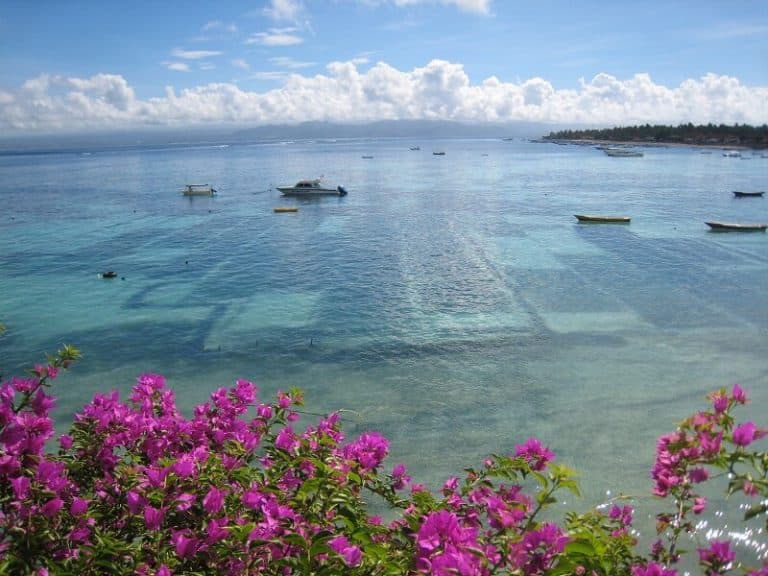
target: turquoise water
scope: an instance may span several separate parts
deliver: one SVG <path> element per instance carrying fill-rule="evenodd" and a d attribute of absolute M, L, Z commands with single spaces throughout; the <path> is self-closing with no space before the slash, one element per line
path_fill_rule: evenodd
<path fill-rule="evenodd" d="M 739 382 L 755 400 L 746 414 L 763 422 L 768 399 L 768 234 L 710 233 L 704 220 L 768 222 L 768 198 L 735 199 L 730 191 L 768 189 L 768 160 L 745 152 L 745 161 L 685 148 L 647 148 L 643 158 L 609 158 L 595 148 L 487 140 L 406 141 L 394 139 L 200 146 L 0 157 L 2 210 L 0 233 L 0 319 L 9 329 L 0 339 L 0 372 L 16 373 L 66 342 L 81 348 L 85 357 L 58 386 L 61 423 L 96 392 L 116 388 L 127 392 L 139 373 L 162 372 L 187 411 L 216 388 L 243 376 L 257 382 L 266 398 L 293 385 L 305 389 L 309 410 L 321 412 L 345 407 L 358 415 L 345 417 L 348 435 L 378 429 L 392 440 L 392 464 L 404 461 L 415 478 L 433 487 L 492 452 L 508 452 L 532 434 L 545 440 L 563 461 L 581 471 L 586 504 L 601 501 L 607 492 L 648 495 L 655 439 L 703 403 L 706 392 Z M 319 176 L 348 188 L 349 196 L 307 200 L 282 199 L 274 186 Z M 630 215 L 631 225 L 578 225 L 574 213 Z M 180 188 L 189 182 L 213 184 L 220 192 L 216 198 L 182 198 Z M 274 214 L 274 206 L 298 205 L 295 214 Z M 97 274 L 112 269 L 122 278 L 103 281 Z"/>

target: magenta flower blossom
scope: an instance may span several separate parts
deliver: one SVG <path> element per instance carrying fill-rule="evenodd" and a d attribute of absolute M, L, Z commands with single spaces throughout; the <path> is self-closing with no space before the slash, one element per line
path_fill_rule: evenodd
<path fill-rule="evenodd" d="M 182 558 L 189 558 L 195 555 L 199 546 L 199 540 L 193 537 L 189 537 L 189 530 L 181 530 L 177 531 L 174 531 L 171 537 L 171 541 L 175 548 L 177 555 Z"/>
<path fill-rule="evenodd" d="M 224 503 L 225 491 L 214 487 L 211 487 L 206 495 L 203 499 L 203 508 L 210 514 L 215 514 L 219 512 L 223 506 Z"/>
<path fill-rule="evenodd" d="M 732 400 L 740 404 L 745 404 L 747 401 L 747 396 L 745 392 L 738 383 L 733 386 L 731 396 Z"/>
<path fill-rule="evenodd" d="M 338 554 L 342 557 L 346 565 L 350 567 L 356 567 L 361 563 L 362 555 L 360 548 L 354 545 L 351 545 L 348 540 L 344 535 L 341 535 L 329 541 L 329 546 Z"/>
<path fill-rule="evenodd" d="M 694 499 L 694 504 L 692 507 L 692 511 L 697 515 L 702 513 L 706 509 L 707 503 L 707 499 L 703 497 L 699 497 Z"/>
<path fill-rule="evenodd" d="M 88 501 L 82 498 L 77 497 L 73 499 L 73 500 L 70 506 L 70 514 L 73 516 L 80 516 L 84 515 L 87 511 L 88 507 Z"/>
<path fill-rule="evenodd" d="M 159 530 L 162 524 L 164 516 L 163 510 L 150 506 L 146 506 L 144 509 L 144 514 L 145 524 L 148 530 L 154 531 Z"/>
<path fill-rule="evenodd" d="M 397 464 L 393 469 L 392 474 L 393 482 L 393 486 L 396 490 L 400 490 L 404 488 L 409 481 L 410 483 L 411 477 L 407 475 L 406 467 L 402 464 Z"/>
<path fill-rule="evenodd" d="M 15 498 L 20 501 L 26 500 L 29 495 L 30 483 L 30 479 L 26 476 L 18 476 L 20 477 L 15 477 L 10 480 L 10 483 L 14 493 Z"/>
<path fill-rule="evenodd" d="M 378 467 L 389 452 L 389 441 L 377 432 L 364 433 L 354 442 L 344 447 L 343 452 L 343 456 L 349 460 L 358 462 L 360 466 L 363 470 L 373 470 Z"/>
<path fill-rule="evenodd" d="M 668 569 L 661 565 L 654 562 L 650 562 L 646 566 L 636 565 L 632 567 L 632 576 L 677 576 L 677 571 L 673 569 Z"/>
<path fill-rule="evenodd" d="M 530 437 L 525 444 L 517 445 L 515 452 L 515 457 L 522 457 L 529 465 L 532 470 L 536 471 L 540 471 L 546 468 L 547 463 L 554 459 L 554 453 L 544 446 L 537 438 Z"/>
<path fill-rule="evenodd" d="M 734 561 L 735 557 L 735 552 L 731 550 L 729 541 L 716 541 L 711 543 L 710 548 L 698 549 L 699 558 L 701 563 L 710 568 L 717 573 L 727 568 L 730 563 Z"/>
<path fill-rule="evenodd" d="M 755 440 L 765 435 L 766 434 L 758 429 L 753 422 L 749 421 L 736 426 L 733 431 L 733 443 L 740 446 L 747 446 Z"/>

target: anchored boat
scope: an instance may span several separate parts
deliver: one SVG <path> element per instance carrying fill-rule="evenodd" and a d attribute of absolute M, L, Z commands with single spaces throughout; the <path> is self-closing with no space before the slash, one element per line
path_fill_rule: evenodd
<path fill-rule="evenodd" d="M 320 179 L 312 179 L 310 180 L 301 180 L 292 186 L 278 186 L 277 189 L 285 196 L 310 196 L 331 195 L 344 196 L 348 193 L 342 185 L 335 188 L 331 188 L 323 186 Z"/>
<path fill-rule="evenodd" d="M 630 223 L 630 217 L 624 216 L 611 216 L 589 215 L 583 215 L 577 214 L 573 216 L 575 216 L 579 222 L 594 223 Z"/>
<path fill-rule="evenodd" d="M 182 191 L 183 196 L 213 196 L 217 194 L 217 192 L 214 188 L 207 184 L 187 184 Z"/>
<path fill-rule="evenodd" d="M 754 224 L 732 223 L 728 223 L 712 221 L 707 221 L 706 224 L 714 231 L 731 231 L 754 232 L 765 231 L 768 225 L 764 224 Z"/>

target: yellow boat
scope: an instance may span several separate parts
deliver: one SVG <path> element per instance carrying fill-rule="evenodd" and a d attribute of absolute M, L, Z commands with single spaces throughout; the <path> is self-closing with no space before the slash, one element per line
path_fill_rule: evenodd
<path fill-rule="evenodd" d="M 298 208 L 296 207 L 275 207 L 274 210 L 275 213 L 287 213 L 298 212 Z"/>

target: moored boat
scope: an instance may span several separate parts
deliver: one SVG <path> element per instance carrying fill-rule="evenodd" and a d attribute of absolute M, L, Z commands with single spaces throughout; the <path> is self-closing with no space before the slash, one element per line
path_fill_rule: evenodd
<path fill-rule="evenodd" d="M 634 150 L 619 148 L 605 148 L 603 150 L 605 154 L 611 157 L 642 157 L 644 153 Z"/>
<path fill-rule="evenodd" d="M 706 224 L 714 231 L 731 231 L 754 232 L 765 231 L 768 225 L 764 224 L 729 223 L 713 221 L 707 221 Z"/>
<path fill-rule="evenodd" d="M 217 194 L 217 190 L 207 184 L 187 184 L 182 191 L 183 196 L 213 196 Z"/>
<path fill-rule="evenodd" d="M 734 196 L 738 198 L 745 197 L 762 197 L 764 193 L 763 191 L 745 192 L 747 191 L 733 191 Z"/>
<path fill-rule="evenodd" d="M 277 189 L 285 196 L 312 196 L 331 195 L 344 196 L 348 193 L 342 185 L 335 188 L 330 188 L 322 185 L 320 179 L 299 180 L 294 186 L 278 186 Z"/>
<path fill-rule="evenodd" d="M 629 223 L 631 219 L 626 216 L 612 216 L 590 215 L 585 215 L 577 214 L 573 216 L 575 216 L 579 222 L 598 223 Z"/>

